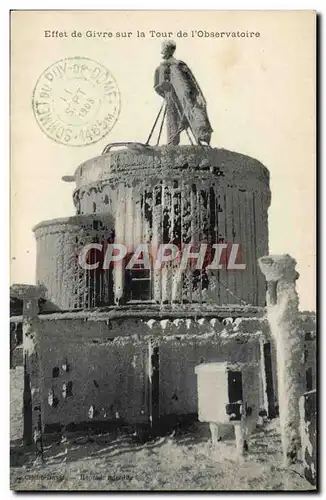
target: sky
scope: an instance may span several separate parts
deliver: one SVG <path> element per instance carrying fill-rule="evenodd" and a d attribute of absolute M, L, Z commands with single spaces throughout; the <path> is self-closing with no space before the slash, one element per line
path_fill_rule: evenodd
<path fill-rule="evenodd" d="M 153 91 L 153 74 L 161 59 L 160 53 L 163 37 L 151 36 L 150 31 L 165 33 L 172 32 L 177 45 L 175 57 L 183 60 L 190 66 L 206 98 L 209 117 L 214 130 L 211 145 L 249 155 L 261 161 L 270 171 L 272 199 L 269 211 L 269 254 L 288 253 L 297 260 L 297 270 L 301 274 L 297 283 L 301 310 L 315 310 L 315 73 L 315 20 L 313 11 L 178 11 L 34 12 L 12 12 L 11 93 L 11 283 L 35 283 L 36 247 L 32 227 L 41 221 L 75 214 L 72 199 L 73 185 L 61 181 L 63 175 L 72 174 L 82 162 L 101 153 L 106 144 L 117 141 L 134 141 L 145 142 L 161 104 L 161 98 Z M 54 142 L 43 133 L 35 119 L 32 107 L 32 94 L 37 81 L 45 69 L 57 61 L 74 56 L 91 58 L 108 68 L 115 78 L 121 94 L 121 109 L 119 117 L 112 131 L 98 143 L 82 147 L 71 147 Z M 201 30 L 209 32 L 248 31 L 259 32 L 260 36 L 250 38 L 192 37 L 191 32 Z M 94 37 L 71 38 L 70 33 L 74 31 L 113 32 L 112 38 Z M 44 37 L 45 30 L 67 32 L 68 37 Z M 130 38 L 117 37 L 116 32 L 133 32 Z M 179 31 L 188 32 L 188 37 L 177 37 Z M 137 30 L 145 33 L 145 38 L 137 38 Z"/>

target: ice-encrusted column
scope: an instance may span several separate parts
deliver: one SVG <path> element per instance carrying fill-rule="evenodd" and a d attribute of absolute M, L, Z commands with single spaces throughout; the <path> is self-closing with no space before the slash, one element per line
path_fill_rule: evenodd
<path fill-rule="evenodd" d="M 300 424 L 299 401 L 301 390 L 300 380 L 301 374 L 301 360 L 303 351 L 304 335 L 300 328 L 298 309 L 298 296 L 296 291 L 295 282 L 299 276 L 295 269 L 296 261 L 288 255 L 273 255 L 259 258 L 259 265 L 267 281 L 267 315 L 272 335 L 276 342 L 277 369 L 278 379 L 278 390 L 282 446 L 285 465 L 295 462 L 299 458 L 300 446 Z"/>

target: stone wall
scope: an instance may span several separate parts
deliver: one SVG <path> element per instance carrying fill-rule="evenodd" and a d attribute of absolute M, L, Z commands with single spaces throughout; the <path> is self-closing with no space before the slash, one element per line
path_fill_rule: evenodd
<path fill-rule="evenodd" d="M 171 321 L 170 326 L 163 324 L 160 337 L 145 322 L 138 319 L 110 319 L 96 321 L 78 317 L 78 312 L 75 318 L 69 318 L 59 314 L 40 316 L 34 326 L 37 330 L 40 348 L 41 392 L 42 420 L 47 429 L 56 428 L 60 425 L 79 424 L 95 421 L 108 422 L 115 421 L 131 424 L 148 422 L 152 404 L 149 384 L 150 362 L 149 357 L 150 345 L 158 346 L 159 366 L 159 391 L 157 395 L 159 403 L 159 416 L 197 414 L 197 383 L 194 367 L 202 362 L 219 361 L 246 363 L 255 370 L 254 384 L 245 388 L 254 411 L 258 412 L 259 403 L 263 404 L 262 383 L 260 368 L 260 353 L 258 335 L 254 339 L 219 336 L 207 338 L 199 333 L 204 331 L 204 326 L 193 321 L 192 336 L 187 338 L 188 329 L 185 322 L 177 328 Z"/>
<path fill-rule="evenodd" d="M 239 339 L 233 339 L 226 342 L 221 341 L 217 343 L 189 341 L 163 341 L 160 345 L 160 391 L 161 415 L 168 414 L 197 413 L 198 409 L 197 398 L 197 377 L 195 373 L 195 367 L 201 363 L 222 362 L 228 362 L 235 365 L 245 363 L 249 369 L 255 373 L 255 377 L 250 377 L 250 384 L 244 384 L 244 395 L 258 418 L 259 407 L 262 402 L 259 342 L 246 342 Z"/>
<path fill-rule="evenodd" d="M 99 423 L 123 424 L 148 423 L 156 404 L 157 418 L 166 419 L 191 415 L 196 418 L 197 410 L 197 383 L 195 367 L 203 363 L 222 362 L 239 365 L 246 373 L 244 379 L 244 395 L 254 414 L 261 409 L 267 410 L 275 404 L 270 395 L 275 395 L 275 356 L 272 348 L 272 387 L 267 387 L 264 348 L 271 341 L 268 323 L 263 309 L 250 307 L 242 308 L 200 308 L 197 314 L 194 305 L 161 308 L 154 305 L 112 308 L 97 311 L 55 312 L 49 311 L 34 317 L 30 327 L 39 363 L 37 379 L 33 379 L 32 388 L 37 385 L 42 407 L 42 422 L 47 431 L 60 430 L 67 425 L 72 431 L 79 427 Z M 308 352 L 302 352 L 302 361 L 306 360 L 306 367 L 314 365 L 314 350 L 315 314 L 303 312 L 300 316 L 302 330 L 306 331 Z M 10 321 L 14 328 L 22 324 L 23 316 L 12 316 Z M 153 383 L 153 353 L 156 357 L 157 369 L 156 387 Z M 24 350 L 31 348 L 30 336 L 24 333 Z M 306 388 L 302 379 L 302 394 Z"/>

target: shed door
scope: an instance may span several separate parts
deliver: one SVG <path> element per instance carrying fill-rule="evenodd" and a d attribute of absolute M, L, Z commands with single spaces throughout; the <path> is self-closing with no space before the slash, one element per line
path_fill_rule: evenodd
<path fill-rule="evenodd" d="M 228 391 L 229 403 L 234 403 L 239 401 L 243 401 L 242 378 L 242 373 L 239 371 L 235 371 L 229 370 L 228 373 Z"/>

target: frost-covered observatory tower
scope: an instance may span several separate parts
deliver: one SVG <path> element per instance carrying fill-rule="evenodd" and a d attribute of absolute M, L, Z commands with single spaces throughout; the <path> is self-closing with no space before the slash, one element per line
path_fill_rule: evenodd
<path fill-rule="evenodd" d="M 69 218 L 42 222 L 34 229 L 37 243 L 37 281 L 47 288 L 49 300 L 64 310 L 124 304 L 137 301 L 159 305 L 195 303 L 204 307 L 238 305 L 265 306 L 265 280 L 258 267 L 257 258 L 268 253 L 268 237 L 267 212 L 270 201 L 268 170 L 256 160 L 233 152 L 199 145 L 150 147 L 136 144 L 122 144 L 118 150 L 108 147 L 105 154 L 87 161 L 78 168 L 73 178 L 76 182 L 74 199 L 77 215 Z M 214 252 L 212 244 L 226 242 L 225 255 L 221 257 L 222 270 L 179 270 L 179 261 L 157 270 L 153 269 L 141 272 L 137 269 L 127 272 L 122 264 L 106 271 L 102 264 L 108 242 L 124 243 L 130 252 L 141 244 L 150 244 L 154 251 L 162 244 L 172 243 L 179 247 L 191 243 L 195 249 L 203 243 Z M 104 251 L 95 250 L 88 258 L 88 263 L 99 263 L 95 271 L 86 271 L 79 265 L 77 257 L 88 243 L 101 243 Z M 246 269 L 227 270 L 231 243 L 240 244 L 237 253 Z"/>
<path fill-rule="evenodd" d="M 163 121 L 167 122 L 168 144 L 160 146 L 127 142 L 107 145 L 100 156 L 88 160 L 78 167 L 74 175 L 64 178 L 76 183 L 73 198 L 76 216 L 42 222 L 34 228 L 37 245 L 37 283 L 45 286 L 47 303 L 51 302 L 58 311 L 42 310 L 34 326 L 40 354 L 41 408 L 42 423 L 48 431 L 98 425 L 104 426 L 119 423 L 155 425 L 172 419 L 197 418 L 197 388 L 195 366 L 208 362 L 227 362 L 232 366 L 243 366 L 251 383 L 243 384 L 242 395 L 255 417 L 261 408 L 273 415 L 276 378 L 270 345 L 270 334 L 264 308 L 266 290 L 265 279 L 258 267 L 258 258 L 268 254 L 268 209 L 270 202 L 269 172 L 259 161 L 244 155 L 210 146 L 211 127 L 207 116 L 205 98 L 188 66 L 174 59 L 168 44 L 163 51 L 164 60 L 155 72 L 155 89 L 164 99 Z M 156 269 L 152 259 L 150 269 L 126 269 L 132 250 L 140 244 L 149 244 L 154 250 L 164 243 L 178 246 L 206 244 L 210 250 L 214 244 L 227 243 L 220 270 L 180 268 L 175 261 Z M 104 251 L 111 242 L 127 245 L 128 254 L 122 263 L 103 270 Z M 98 250 L 88 252 L 88 263 L 99 264 L 94 270 L 85 270 L 79 265 L 78 256 L 87 244 L 99 244 Z M 239 244 L 239 262 L 245 264 L 245 269 L 227 270 L 226 266 L 232 244 Z M 181 131 L 187 132 L 193 145 L 178 145 Z M 236 385 L 230 392 L 230 398 L 239 398 Z"/>

